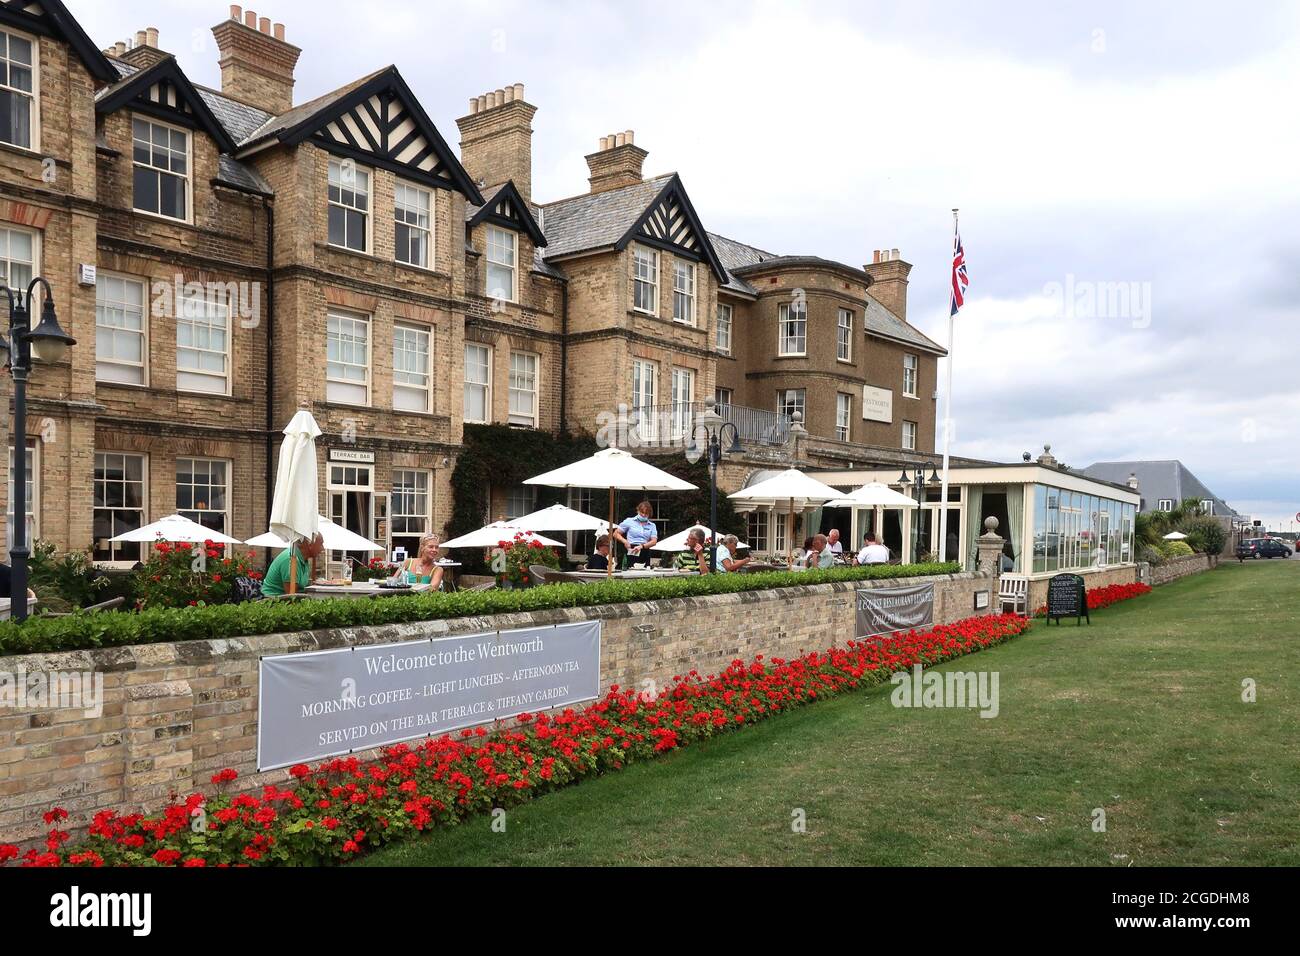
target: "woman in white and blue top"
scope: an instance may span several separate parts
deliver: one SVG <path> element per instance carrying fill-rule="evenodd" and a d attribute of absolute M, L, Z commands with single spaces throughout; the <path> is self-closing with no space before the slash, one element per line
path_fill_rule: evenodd
<path fill-rule="evenodd" d="M 649 501 L 642 501 L 637 508 L 637 513 L 624 521 L 615 528 L 615 537 L 627 550 L 627 566 L 648 564 L 651 556 L 649 552 L 658 541 L 656 525 L 652 519 L 652 507 Z"/>

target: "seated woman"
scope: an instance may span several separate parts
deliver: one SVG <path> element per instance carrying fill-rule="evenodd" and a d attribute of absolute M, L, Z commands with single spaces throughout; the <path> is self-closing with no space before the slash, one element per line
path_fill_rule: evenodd
<path fill-rule="evenodd" d="M 440 547 L 440 538 L 436 535 L 431 533 L 423 536 L 420 541 L 419 553 L 416 557 L 408 559 L 403 566 L 410 583 L 423 584 L 430 584 L 433 591 L 442 590 L 445 569 L 438 564 Z"/>
<path fill-rule="evenodd" d="M 606 534 L 599 537 L 595 544 L 595 551 L 588 557 L 586 568 L 590 571 L 607 571 L 609 566 L 610 542 L 610 536 Z"/>

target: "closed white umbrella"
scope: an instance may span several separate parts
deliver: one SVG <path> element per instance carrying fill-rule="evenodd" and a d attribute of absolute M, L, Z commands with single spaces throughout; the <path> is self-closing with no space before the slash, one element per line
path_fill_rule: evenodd
<path fill-rule="evenodd" d="M 1171 540 L 1176 541 L 1185 539 L 1189 536 L 1185 534 L 1177 531 L 1173 531 L 1163 536 L 1164 540 Z"/>
<path fill-rule="evenodd" d="M 239 540 L 204 526 L 178 514 L 173 514 L 135 530 L 128 531 L 109 540 L 116 542 L 141 542 L 150 543 L 158 541 L 176 542 L 203 543 L 207 541 L 224 544 L 241 544 Z"/>
<path fill-rule="evenodd" d="M 615 525 L 615 493 L 619 490 L 644 491 L 682 491 L 695 490 L 696 486 L 659 469 L 621 449 L 612 448 L 603 450 L 588 458 L 526 480 L 523 484 L 565 488 L 596 488 L 609 490 L 609 526 Z M 611 541 L 611 559 L 607 564 L 607 576 L 612 574 L 614 561 Z"/>
<path fill-rule="evenodd" d="M 539 535 L 521 527 L 515 522 L 497 521 L 478 530 L 442 543 L 441 547 L 446 549 L 461 548 L 495 548 L 503 541 L 511 541 L 519 534 L 523 534 L 527 540 L 537 542 L 548 547 L 563 547 L 562 543 Z"/>
<path fill-rule="evenodd" d="M 841 492 L 795 469 L 791 469 L 728 496 L 732 500 L 742 507 L 755 508 L 770 507 L 787 513 L 787 528 L 788 562 L 792 564 L 793 542 L 793 511 L 822 505 L 827 501 L 843 497 Z"/>
<path fill-rule="evenodd" d="M 713 537 L 713 531 L 702 525 L 696 525 L 677 534 L 671 536 L 658 542 L 652 550 L 666 552 L 681 552 L 687 550 L 687 540 L 690 532 L 698 530 L 703 532 L 707 540 Z M 738 542 L 738 547 L 746 549 L 750 546 L 743 542 Z"/>
<path fill-rule="evenodd" d="M 324 547 L 330 550 L 368 552 L 380 552 L 385 550 L 383 546 L 370 541 L 359 535 L 327 519 L 323 516 L 318 516 L 318 530 L 322 537 Z M 273 532 L 268 532 L 245 542 L 248 546 L 261 547 L 282 550 L 289 547 L 289 543 Z"/>
<path fill-rule="evenodd" d="M 871 482 L 844 496 L 825 502 L 825 507 L 839 508 L 844 507 L 915 507 L 915 500 L 879 482 Z"/>
<path fill-rule="evenodd" d="M 300 409 L 284 429 L 285 439 L 281 447 L 270 515 L 270 532 L 289 544 L 312 537 L 319 532 L 320 520 L 318 505 L 318 472 L 315 441 L 322 433 L 310 412 Z M 294 549 L 290 561 L 289 594 L 297 591 L 297 553 Z"/>
<path fill-rule="evenodd" d="M 518 518 L 512 519 L 509 524 L 534 532 L 555 531 L 593 531 L 606 534 L 609 524 L 606 520 L 572 509 L 562 504 L 556 504 L 549 507 Z"/>

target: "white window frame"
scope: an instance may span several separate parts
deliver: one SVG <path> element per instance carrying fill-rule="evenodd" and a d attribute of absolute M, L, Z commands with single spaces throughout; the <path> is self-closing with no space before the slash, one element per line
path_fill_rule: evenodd
<path fill-rule="evenodd" d="M 144 279 L 113 273 L 98 273 L 96 285 L 96 382 L 133 387 L 148 387 L 150 380 L 150 312 L 149 285 Z M 108 291 L 113 282 L 136 285 L 140 290 L 140 315 L 141 327 L 138 331 L 141 341 L 141 360 L 137 362 L 116 358 L 105 359 L 103 350 L 98 341 L 100 330 L 108 330 L 110 334 L 124 333 L 137 335 L 136 330 L 103 323 L 101 310 L 117 306 L 125 315 L 130 305 L 124 298 L 117 300 L 107 300 Z M 105 376 L 104 372 L 113 367 L 121 369 L 139 369 L 140 381 L 131 381 Z M 106 297 L 101 301 L 101 293 Z"/>
<path fill-rule="evenodd" d="M 673 313 L 673 321 L 690 326 L 696 325 L 696 302 L 697 270 L 694 263 L 675 257 L 674 262 Z"/>
<path fill-rule="evenodd" d="M 332 248 L 360 254 L 369 254 L 373 246 L 373 177 L 369 168 L 362 166 L 351 160 L 343 160 L 331 158 L 328 162 L 327 181 L 327 206 L 344 210 L 344 243 L 334 243 L 329 235 L 327 213 L 327 244 Z M 359 213 L 364 219 L 363 247 L 358 249 L 348 244 L 347 212 Z M 351 170 L 353 178 L 350 187 L 343 170 Z M 344 202 L 344 191 L 352 192 L 353 202 Z M 356 203 L 357 196 L 364 196 L 365 205 L 361 206 Z M 337 200 L 330 192 L 337 188 L 339 192 Z M 338 171 L 337 181 L 333 174 Z"/>
<path fill-rule="evenodd" d="M 1174 503 L 1172 499 L 1159 499 L 1157 505 L 1157 510 L 1161 512 L 1172 512 L 1173 510 Z"/>
<path fill-rule="evenodd" d="M 807 302 L 792 301 L 778 305 L 778 356 L 787 357 L 801 357 L 807 355 Z"/>
<path fill-rule="evenodd" d="M 1213 499 L 1201 499 L 1200 505 L 1203 515 L 1212 516 L 1215 514 L 1215 503 Z"/>
<path fill-rule="evenodd" d="M 370 407 L 372 402 L 371 392 L 374 330 L 372 315 L 331 307 L 327 311 L 326 399 L 329 403 L 362 407 Z M 364 364 L 355 361 L 355 355 L 349 360 L 344 359 L 344 345 L 350 345 L 355 350 L 357 339 L 355 332 L 359 328 L 365 328 L 364 342 L 365 356 Z M 347 368 L 361 368 L 365 372 L 362 380 L 331 372 L 331 365 Z M 350 396 L 352 390 L 364 388 L 364 398 L 359 402 Z M 330 358 L 330 350 L 337 344 L 338 348 L 337 358 Z M 330 327 L 338 323 L 337 332 Z M 345 329 L 342 323 L 349 323 Z"/>
<path fill-rule="evenodd" d="M 658 315 L 659 254 L 657 250 L 638 244 L 632 243 L 630 259 L 631 264 L 632 306 L 633 311 L 650 315 Z M 643 300 L 640 291 L 648 288 L 650 301 L 648 307 L 639 303 Z"/>
<path fill-rule="evenodd" d="M 229 301 L 220 301 L 220 294 L 213 295 L 213 290 L 205 289 L 201 298 L 178 295 L 177 301 L 175 353 L 176 363 L 176 387 L 179 392 L 227 396 L 231 394 L 231 379 L 233 324 Z M 192 342 L 197 343 L 201 337 L 198 333 L 207 331 L 210 343 L 214 330 L 221 330 L 220 317 L 224 311 L 224 348 L 220 350 L 207 346 L 192 344 L 183 347 L 180 343 L 182 324 L 189 326 L 196 335 Z M 182 349 L 193 352 L 220 356 L 225 370 L 219 374 L 208 369 L 181 366 Z M 202 315 L 190 315 L 196 304 L 202 308 Z M 211 381 L 215 387 L 205 388 L 200 384 Z M 186 385 L 182 385 L 183 376 L 191 376 Z"/>
<path fill-rule="evenodd" d="M 904 353 L 903 360 L 903 396 L 909 398 L 919 398 L 919 359 L 917 355 L 910 353 Z"/>
<path fill-rule="evenodd" d="M 505 512 L 507 521 L 530 514 L 537 509 L 537 487 L 529 485 L 519 485 L 508 489 L 505 501 Z"/>
<path fill-rule="evenodd" d="M 633 359 L 632 410 L 638 433 L 643 440 L 654 441 L 657 436 L 657 425 L 656 414 L 653 410 L 657 399 L 657 385 L 658 363 L 648 359 Z M 642 409 L 648 410 L 642 414 Z"/>
<path fill-rule="evenodd" d="M 397 263 L 432 271 L 434 262 L 435 197 L 432 190 L 398 179 L 395 184 L 394 195 L 394 258 Z M 399 255 L 401 248 L 397 236 L 398 227 L 404 227 L 414 232 L 424 234 L 424 262 L 410 262 Z M 425 224 L 419 225 L 419 218 L 423 213 Z M 424 205 L 420 208 L 421 200 Z"/>
<path fill-rule="evenodd" d="M 494 355 L 493 346 L 475 342 L 466 342 L 464 350 L 464 396 L 468 396 L 470 388 L 481 388 L 483 392 L 484 418 L 478 419 L 469 417 L 467 401 L 462 405 L 463 419 L 465 423 L 486 424 L 491 422 L 493 413 L 492 402 L 492 386 Z M 486 356 L 486 373 L 484 382 L 472 381 L 469 376 L 471 350 L 482 350 Z"/>
<path fill-rule="evenodd" d="M 906 420 L 903 420 L 901 434 L 901 446 L 903 450 L 915 450 L 917 447 L 918 436 L 919 432 L 918 423 Z"/>
<path fill-rule="evenodd" d="M 3 250 L 0 254 L 0 265 L 3 269 L 0 280 L 17 292 L 26 290 L 32 279 L 41 274 L 42 233 L 32 229 L 4 223 L 0 225 L 0 235 L 4 236 Z M 13 237 L 16 234 L 27 237 L 31 244 L 31 262 L 20 259 L 15 259 L 12 255 Z M 30 273 L 25 280 L 14 281 L 12 274 L 12 266 L 15 262 L 28 268 Z M 39 321 L 39 315 L 33 315 L 33 323 Z"/>
<path fill-rule="evenodd" d="M 787 388 L 779 391 L 777 397 L 777 413 L 789 416 L 793 419 L 793 415 L 796 411 L 800 414 L 802 423 L 807 426 L 806 399 L 806 388 Z"/>
<path fill-rule="evenodd" d="M 40 47 L 39 39 L 34 36 L 5 27 L 0 32 L 5 35 L 3 60 L 6 67 L 11 63 L 8 57 L 9 38 L 16 38 L 25 41 L 30 45 L 32 54 L 30 67 L 19 63 L 19 67 L 29 69 L 31 73 L 31 91 L 26 91 L 0 80 L 0 88 L 18 96 L 26 97 L 29 102 L 29 115 L 28 144 L 24 145 L 1 140 L 6 146 L 36 152 L 40 150 L 41 130 Z M 7 68 L 3 74 L 6 82 L 8 78 Z"/>
<path fill-rule="evenodd" d="M 402 321 L 394 321 L 393 328 L 393 406 L 394 411 L 422 413 L 428 413 L 432 407 L 433 329 L 427 325 Z M 413 355 L 418 358 L 420 342 L 423 346 L 424 370 L 407 367 L 410 363 L 398 361 L 402 356 Z M 410 401 L 399 402 L 399 396 L 406 396 Z M 403 347 L 414 339 L 414 348 Z M 423 385 L 418 381 L 423 378 Z"/>
<path fill-rule="evenodd" d="M 734 316 L 734 307 L 729 304 L 719 303 L 717 307 L 715 338 L 715 347 L 720 352 L 730 355 L 732 350 L 732 335 Z"/>
<path fill-rule="evenodd" d="M 839 307 L 837 321 L 837 361 L 852 363 L 853 310 Z"/>
<path fill-rule="evenodd" d="M 837 393 L 836 416 L 836 440 L 846 442 L 850 441 L 852 416 L 852 395 L 845 393 Z"/>
<path fill-rule="evenodd" d="M 203 523 L 197 515 L 220 513 L 223 517 L 223 533 L 233 536 L 233 523 L 231 485 L 233 474 L 233 462 L 228 459 L 184 455 L 176 457 L 175 466 L 175 475 L 176 513 L 186 516 L 199 523 Z M 208 466 L 208 475 L 211 476 L 211 465 L 221 465 L 224 469 L 224 507 L 220 509 L 210 508 L 201 509 L 195 508 L 182 509 L 179 497 L 182 486 L 180 479 L 181 475 L 181 463 L 184 461 Z M 193 480 L 193 469 L 189 485 L 192 494 L 195 488 L 210 488 L 218 487 L 210 482 L 206 485 L 196 484 Z"/>
<path fill-rule="evenodd" d="M 28 438 L 26 442 L 27 446 L 28 463 L 32 476 L 30 486 L 27 490 L 26 513 L 28 530 L 27 543 L 29 551 L 40 536 L 41 495 L 40 442 L 33 438 Z M 14 471 L 16 446 L 11 443 L 8 448 L 7 473 L 7 494 L 5 510 L 5 558 L 13 545 L 13 522 L 7 518 L 12 512 L 14 500 Z M 10 435 L 11 442 L 14 436 Z"/>
<path fill-rule="evenodd" d="M 534 352 L 511 350 L 510 355 L 508 424 L 535 428 L 539 427 L 540 405 L 540 380 L 541 356 Z M 531 415 L 517 407 L 525 397 L 530 398 Z M 524 365 L 531 363 L 531 372 L 525 368 L 517 368 L 517 358 Z M 529 378 L 531 378 L 531 388 L 526 387 Z M 521 400 L 518 404 L 516 398 Z"/>
<path fill-rule="evenodd" d="M 727 407 L 731 407 L 734 403 L 734 389 L 723 387 L 715 387 L 715 410 Z"/>
<path fill-rule="evenodd" d="M 771 523 L 769 513 L 765 510 L 755 510 L 748 513 L 746 524 L 747 536 L 747 542 L 750 546 L 750 554 L 769 553 L 769 535 Z"/>
<path fill-rule="evenodd" d="M 390 537 L 419 538 L 432 529 L 433 476 L 431 470 L 416 468 L 395 468 L 391 471 L 390 515 Z M 397 530 L 400 519 L 403 523 L 418 521 L 423 523 L 419 531 Z M 409 498 L 417 505 L 414 511 L 398 510 Z M 423 511 L 419 510 L 419 499 L 424 498 Z M 409 554 L 411 558 L 417 555 Z"/>
<path fill-rule="evenodd" d="M 193 184 L 193 135 L 189 130 L 143 114 L 132 114 L 132 208 L 134 212 L 170 221 L 190 223 L 194 221 Z M 152 154 L 154 127 L 181 134 L 185 140 L 185 174 L 181 176 L 171 169 L 164 169 L 153 164 Z M 175 217 L 161 211 L 162 199 L 161 178 L 164 174 L 182 179 L 185 185 L 185 217 Z M 145 169 L 154 172 L 158 178 L 159 210 L 151 210 L 138 206 L 134 178 L 136 169 Z M 145 164 L 135 159 L 136 123 L 144 123 L 150 127 L 151 162 Z M 169 143 L 167 148 L 169 153 L 176 153 Z"/>
<path fill-rule="evenodd" d="M 148 522 L 150 482 L 149 456 L 145 454 L 115 451 L 104 451 L 96 450 L 92 474 L 92 529 L 94 525 L 94 516 L 96 511 L 131 511 L 138 510 L 140 514 L 140 528 Z M 120 457 L 123 461 L 123 471 L 127 459 L 139 459 L 141 463 L 141 506 L 137 509 L 122 507 L 118 508 L 106 506 L 99 508 L 95 506 L 93 492 L 97 481 L 94 477 L 94 472 L 99 470 L 99 461 L 101 456 L 109 456 Z M 137 559 L 116 557 L 122 549 L 122 544 L 109 544 L 109 552 L 112 557 L 105 559 L 95 558 L 96 565 L 111 567 L 132 567 Z M 140 561 L 146 559 L 149 553 L 148 544 L 139 544 Z M 98 550 L 98 541 L 93 541 L 92 552 Z M 121 484 L 125 485 L 129 482 L 124 478 Z"/>
<path fill-rule="evenodd" d="M 685 439 L 691 420 L 691 410 L 694 400 L 694 390 L 696 378 L 695 370 L 673 366 L 671 374 L 671 393 L 670 397 L 671 407 L 672 436 L 673 440 Z"/>
<path fill-rule="evenodd" d="M 485 233 L 485 260 L 487 264 L 484 270 L 485 282 L 485 293 L 490 299 L 514 303 L 519 302 L 519 287 L 518 276 L 519 248 L 518 235 L 511 230 L 489 224 Z M 509 295 L 499 295 L 500 289 L 493 289 L 493 269 L 508 271 L 510 278 Z M 508 245 L 509 261 L 499 257 Z"/>

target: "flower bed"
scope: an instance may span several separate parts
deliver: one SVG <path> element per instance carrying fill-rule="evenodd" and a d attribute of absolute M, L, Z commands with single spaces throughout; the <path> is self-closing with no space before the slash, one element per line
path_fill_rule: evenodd
<path fill-rule="evenodd" d="M 473 814 L 510 806 L 566 784 L 756 723 L 794 707 L 888 681 L 892 674 L 918 664 L 930 666 L 996 645 L 1024 632 L 1031 622 L 1014 615 L 993 615 L 808 654 L 793 660 L 759 658 L 749 664 L 736 660 L 718 676 L 682 675 L 656 697 L 613 686 L 604 698 L 581 709 L 552 714 L 521 714 L 517 726 L 462 731 L 457 735 L 383 748 L 381 760 L 366 765 L 355 757 L 332 759 L 312 769 L 304 765 L 292 768 L 296 788 L 265 787 L 260 794 L 192 794 L 152 816 L 103 811 L 96 815 L 86 836 L 74 842 L 60 825 L 69 815 L 57 807 L 44 817 L 50 828 L 44 852 L 0 845 L 0 864 L 17 859 L 23 867 L 133 865 L 166 866 L 320 865 L 349 859 L 371 848 L 405 839 Z M 236 772 L 227 769 L 211 780 L 220 790 L 235 782 Z"/>
<path fill-rule="evenodd" d="M 1153 590 L 1150 586 L 1140 583 L 1125 583 L 1099 587 L 1087 590 L 1086 594 L 1087 606 L 1089 610 L 1097 610 L 1109 607 L 1121 601 L 1127 600 L 1148 594 Z M 1035 617 L 1045 617 L 1047 613 L 1047 608 L 1044 604 L 1035 611 Z"/>
<path fill-rule="evenodd" d="M 370 626 L 570 607 L 584 607 L 838 582 L 859 581 L 956 573 L 960 567 L 952 562 L 945 564 L 884 565 L 819 571 L 713 575 L 679 578 L 550 585 L 524 590 L 425 594 L 377 599 L 286 602 L 255 602 L 238 605 L 148 608 L 138 613 L 104 614 L 0 622 L 0 655 L 58 652 L 91 648 L 195 640 L 207 640 L 335 628 Z"/>

